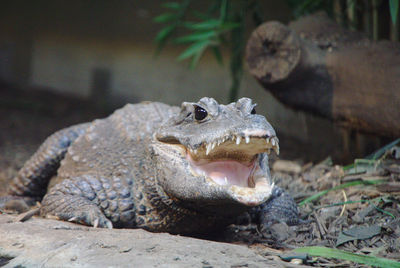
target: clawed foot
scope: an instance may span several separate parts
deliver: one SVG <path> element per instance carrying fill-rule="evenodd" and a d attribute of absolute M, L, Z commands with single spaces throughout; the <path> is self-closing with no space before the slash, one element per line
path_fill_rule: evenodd
<path fill-rule="evenodd" d="M 95 228 L 99 227 L 101 228 L 105 228 L 112 229 L 113 227 L 112 222 L 103 215 L 96 212 L 91 211 L 87 212 L 88 211 L 83 211 L 79 213 L 79 214 L 68 219 L 69 222 L 74 222 L 87 225 L 92 226 Z"/>
<path fill-rule="evenodd" d="M 66 212 L 64 213 L 57 213 L 56 212 L 54 216 L 53 213 L 48 213 L 44 215 L 48 218 L 50 218 L 55 216 L 59 219 L 86 225 L 91 226 L 95 228 L 105 228 L 112 229 L 113 225 L 111 221 L 105 217 L 103 213 L 99 209 L 95 207 L 91 207 L 89 208 L 80 208 L 71 213 Z"/>
<path fill-rule="evenodd" d="M 286 227 L 306 223 L 306 221 L 300 219 L 297 205 L 291 196 L 284 191 L 280 187 L 275 187 L 273 191 L 271 199 L 264 204 L 259 207 L 259 216 L 258 220 L 260 232 L 264 234 L 273 229 L 282 229 L 282 226 L 286 226 Z M 270 228 L 274 226 L 274 228 Z"/>
<path fill-rule="evenodd" d="M 98 206 L 83 196 L 66 194 L 59 192 L 47 194 L 42 201 L 41 215 L 50 218 L 55 217 L 61 220 L 73 222 L 95 227 L 106 228 L 113 229 L 113 224 L 103 213 Z"/>

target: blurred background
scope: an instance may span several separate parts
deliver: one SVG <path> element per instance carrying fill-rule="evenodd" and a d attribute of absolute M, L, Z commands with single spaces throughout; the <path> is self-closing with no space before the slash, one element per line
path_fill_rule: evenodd
<path fill-rule="evenodd" d="M 177 58 L 187 46 L 171 42 L 164 45 L 162 51 L 156 52 L 160 44 L 155 41 L 157 34 L 166 26 L 161 22 L 155 24 L 154 18 L 167 12 L 166 1 L 152 0 L 145 1 L 123 0 L 73 1 L 39 0 L 35 1 L 3 1 L 0 10 L 0 161 L 4 170 L 11 165 L 20 165 L 50 133 L 58 129 L 72 124 L 105 116 L 115 109 L 129 103 L 144 101 L 159 101 L 178 106 L 182 101 L 195 101 L 204 96 L 212 97 L 223 103 L 229 102 L 232 83 L 229 61 L 231 55 L 229 44 L 221 46 L 222 65 L 217 62 L 211 52 L 205 51 L 195 68 L 188 68 L 188 61 L 178 61 Z M 372 152 L 393 138 L 365 134 L 349 129 L 342 129 L 328 120 L 302 111 L 296 111 L 284 106 L 250 76 L 243 64 L 243 74 L 236 97 L 248 96 L 258 104 L 257 112 L 266 116 L 277 131 L 281 146 L 281 157 L 305 161 L 319 161 L 329 156 L 339 163 L 345 163 Z M 348 28 L 360 30 L 376 39 L 398 39 L 398 28 L 391 30 L 390 15 L 387 1 L 258 1 L 256 9 L 265 21 L 275 20 L 286 23 L 302 15 L 323 9 L 335 20 Z M 245 42 L 257 25 L 251 15 L 246 16 L 243 37 Z M 192 1 L 190 10 L 206 11 L 214 1 Z M 363 11 L 370 19 L 359 20 Z M 356 6 L 353 2 L 362 2 L 363 10 Z"/>

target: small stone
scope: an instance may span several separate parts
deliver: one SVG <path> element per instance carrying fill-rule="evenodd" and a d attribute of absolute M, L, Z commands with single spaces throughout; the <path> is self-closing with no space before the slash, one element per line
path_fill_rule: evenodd
<path fill-rule="evenodd" d="M 299 265 L 304 263 L 303 262 L 301 259 L 292 259 L 290 262 L 290 263 Z"/>
<path fill-rule="evenodd" d="M 11 245 L 18 248 L 23 248 L 24 246 L 24 244 L 22 243 L 17 242 Z"/>
<path fill-rule="evenodd" d="M 294 174 L 298 174 L 302 171 L 302 167 L 298 164 L 295 162 L 287 160 L 278 160 L 276 161 L 275 161 L 272 167 L 272 170 L 275 172 L 281 172 Z"/>
<path fill-rule="evenodd" d="M 119 252 L 122 253 L 126 253 L 131 251 L 132 249 L 132 247 L 125 247 L 121 248 Z"/>

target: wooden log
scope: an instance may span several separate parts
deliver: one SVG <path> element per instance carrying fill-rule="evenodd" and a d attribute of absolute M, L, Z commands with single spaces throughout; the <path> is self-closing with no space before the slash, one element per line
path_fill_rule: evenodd
<path fill-rule="evenodd" d="M 364 132 L 377 134 L 381 136 L 400 136 L 400 47 L 399 43 L 385 41 L 375 42 L 368 40 L 363 34 L 346 30 L 329 19 L 326 15 L 319 13 L 301 19 L 286 26 L 278 22 L 267 22 L 258 27 L 252 34 L 247 44 L 246 51 L 246 59 L 249 71 L 263 86 L 282 102 L 296 109 L 302 109 L 331 119 L 341 124 Z"/>

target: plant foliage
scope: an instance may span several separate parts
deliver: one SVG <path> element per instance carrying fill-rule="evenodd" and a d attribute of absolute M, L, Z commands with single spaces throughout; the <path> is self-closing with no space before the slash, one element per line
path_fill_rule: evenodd
<path fill-rule="evenodd" d="M 232 83 L 230 93 L 230 100 L 234 101 L 237 97 L 243 70 L 243 62 L 245 42 L 244 36 L 245 18 L 246 14 L 251 14 L 256 25 L 260 24 L 263 20 L 262 16 L 260 12 L 259 1 L 237 0 L 236 1 L 220 0 L 209 1 L 206 9 L 203 13 L 197 10 L 193 10 L 192 6 L 194 1 L 190 0 L 184 0 L 180 2 L 169 2 L 161 5 L 168 11 L 154 18 L 154 22 L 164 24 L 163 28 L 159 31 L 155 39 L 158 45 L 158 52 L 170 41 L 175 44 L 183 44 L 188 46 L 178 57 L 178 60 L 190 60 L 190 68 L 195 68 L 205 51 L 210 50 L 214 55 L 218 63 L 223 64 L 222 47 L 229 47 L 231 52 L 230 55 L 230 71 L 232 79 Z"/>
<path fill-rule="evenodd" d="M 396 24 L 397 17 L 399 13 L 399 0 L 389 0 L 389 8 L 393 24 Z"/>
<path fill-rule="evenodd" d="M 332 258 L 351 261 L 355 263 L 364 264 L 376 267 L 400 268 L 400 263 L 396 261 L 388 259 L 372 256 L 361 254 L 353 253 L 341 250 L 330 248 L 324 247 L 313 246 L 309 247 L 304 247 L 295 249 L 294 252 L 301 253 L 306 253 L 312 256 L 317 256 L 327 258 Z"/>

